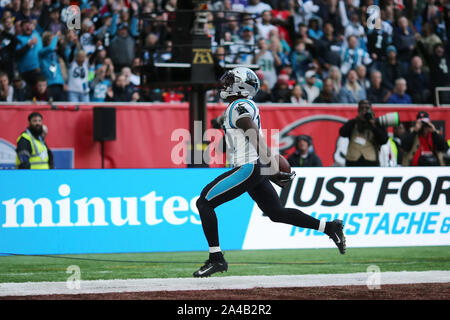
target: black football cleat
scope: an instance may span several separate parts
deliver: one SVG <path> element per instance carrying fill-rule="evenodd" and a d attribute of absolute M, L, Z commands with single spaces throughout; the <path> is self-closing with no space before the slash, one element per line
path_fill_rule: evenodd
<path fill-rule="evenodd" d="M 334 242 L 338 248 L 341 254 L 345 254 L 346 248 L 346 241 L 343 229 L 344 228 L 343 221 L 336 219 L 337 220 L 333 220 L 330 224 L 330 230 L 327 234 Z"/>
<path fill-rule="evenodd" d="M 209 259 L 207 260 L 206 260 L 204 265 L 198 270 L 193 273 L 194 278 L 195 277 L 208 277 L 215 273 L 219 272 L 223 272 L 228 270 L 228 264 L 224 259 L 217 261 L 213 261 Z"/>

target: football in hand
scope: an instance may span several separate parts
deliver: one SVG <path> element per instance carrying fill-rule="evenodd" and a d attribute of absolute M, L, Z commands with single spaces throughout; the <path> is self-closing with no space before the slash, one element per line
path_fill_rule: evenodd
<path fill-rule="evenodd" d="M 285 157 L 281 155 L 277 155 L 278 160 L 279 164 L 279 168 L 280 172 L 291 173 L 291 167 L 289 163 Z"/>

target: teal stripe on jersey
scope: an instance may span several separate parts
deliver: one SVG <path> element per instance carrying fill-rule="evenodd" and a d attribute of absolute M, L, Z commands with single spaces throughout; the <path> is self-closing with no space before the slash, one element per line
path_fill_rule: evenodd
<path fill-rule="evenodd" d="M 254 163 L 247 163 L 242 166 L 236 171 L 222 180 L 218 182 L 215 186 L 210 189 L 205 198 L 209 201 L 218 196 L 226 192 L 239 185 L 245 181 L 250 177 L 254 170 Z"/>

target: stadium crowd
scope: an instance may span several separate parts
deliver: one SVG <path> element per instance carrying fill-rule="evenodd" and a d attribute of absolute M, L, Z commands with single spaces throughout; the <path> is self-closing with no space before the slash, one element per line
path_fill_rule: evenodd
<path fill-rule="evenodd" d="M 213 1 L 209 3 L 209 18 L 205 28 L 211 39 L 215 59 L 218 64 L 255 64 L 260 66 L 257 74 L 261 78 L 262 88 L 255 98 L 256 102 L 309 103 L 354 103 L 367 98 L 373 103 L 426 104 L 435 103 L 435 88 L 450 86 L 449 34 L 450 28 L 450 0 L 237 0 Z M 177 6 L 177 0 L 95 0 L 91 1 L 49 0 L 1 0 L 0 4 L 1 28 L 0 69 L 0 96 L 2 101 L 70 101 L 74 102 L 103 101 L 180 101 L 186 98 L 183 92 L 162 89 L 138 90 L 143 87 L 140 66 L 153 62 L 170 62 L 172 44 L 170 19 Z M 75 3 L 81 11 L 80 25 L 69 29 L 71 8 Z M 219 101 L 217 93 L 213 90 L 208 93 L 208 102 Z M 441 103 L 449 103 L 449 92 L 441 94 Z M 368 14 L 367 10 L 370 5 L 376 5 L 375 13 Z M 153 19 L 138 19 L 142 13 Z"/>

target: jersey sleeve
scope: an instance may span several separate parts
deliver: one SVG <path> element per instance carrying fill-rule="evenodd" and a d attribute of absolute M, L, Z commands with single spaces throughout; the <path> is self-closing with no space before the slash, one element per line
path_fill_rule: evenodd
<path fill-rule="evenodd" d="M 243 118 L 247 117 L 253 120 L 254 120 L 257 113 L 257 108 L 255 104 L 247 100 L 238 100 L 238 101 L 234 103 L 230 109 L 229 119 L 230 121 L 230 126 L 233 128 L 237 128 L 236 122 L 240 119 Z"/>

